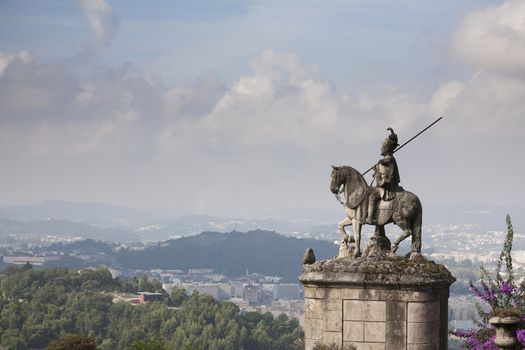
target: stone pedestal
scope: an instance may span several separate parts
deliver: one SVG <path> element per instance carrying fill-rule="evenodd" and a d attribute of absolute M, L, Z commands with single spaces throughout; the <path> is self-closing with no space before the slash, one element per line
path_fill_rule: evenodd
<path fill-rule="evenodd" d="M 304 284 L 305 306 L 305 321 L 304 325 L 306 350 L 312 350 L 316 344 L 336 345 L 340 346 L 353 345 L 358 350 L 446 350 L 448 334 L 448 306 L 449 286 L 456 280 L 444 266 L 422 259 L 412 261 L 399 257 L 382 260 L 353 259 L 349 258 L 320 261 L 311 265 L 304 265 L 304 271 L 299 280 Z"/>

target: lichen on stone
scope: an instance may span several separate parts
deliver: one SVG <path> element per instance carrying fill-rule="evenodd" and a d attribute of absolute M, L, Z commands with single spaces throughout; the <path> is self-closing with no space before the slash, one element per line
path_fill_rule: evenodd
<path fill-rule="evenodd" d="M 447 269 L 442 265 L 428 260 L 422 256 L 412 260 L 397 256 L 381 259 L 349 258 L 328 259 L 320 261 L 308 266 L 304 266 L 304 272 L 300 279 L 301 281 L 327 279 L 327 282 L 342 283 L 346 281 L 365 282 L 373 282 L 393 284 L 399 283 L 408 284 L 449 283 L 453 283 L 455 279 Z"/>

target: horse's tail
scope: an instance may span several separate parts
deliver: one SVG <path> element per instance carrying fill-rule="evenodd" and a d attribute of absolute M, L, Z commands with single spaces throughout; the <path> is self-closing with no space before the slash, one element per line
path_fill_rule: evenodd
<path fill-rule="evenodd" d="M 412 222 L 412 244 L 411 251 L 414 252 L 421 253 L 422 239 L 422 206 L 420 200 L 416 196 L 416 200 L 417 198 L 415 212 Z"/>

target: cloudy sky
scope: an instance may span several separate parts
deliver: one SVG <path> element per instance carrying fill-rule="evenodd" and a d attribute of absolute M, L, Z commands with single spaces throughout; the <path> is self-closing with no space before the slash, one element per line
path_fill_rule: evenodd
<path fill-rule="evenodd" d="M 403 186 L 419 195 L 423 202 L 474 202 L 512 206 L 522 203 L 525 168 L 525 1 L 458 0 L 407 1 L 378 0 L 356 1 L 261 0 L 245 1 L 202 0 L 180 1 L 80 0 L 0 0 L 0 202 L 6 204 L 32 203 L 49 199 L 102 202 L 135 207 L 169 207 L 175 212 L 249 216 L 286 209 L 340 209 L 328 189 L 331 164 L 350 165 L 364 171 L 380 158 L 379 148 L 389 126 L 394 128 L 402 143 L 439 116 L 446 116 L 440 123 L 397 154 Z"/>

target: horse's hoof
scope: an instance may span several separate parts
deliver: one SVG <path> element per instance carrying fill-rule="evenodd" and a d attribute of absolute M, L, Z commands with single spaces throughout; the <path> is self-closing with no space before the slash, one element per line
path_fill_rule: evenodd
<path fill-rule="evenodd" d="M 410 255 L 409 259 L 412 260 L 417 260 L 423 258 L 423 255 L 421 253 L 417 252 L 411 252 Z"/>
<path fill-rule="evenodd" d="M 391 257 L 392 258 L 397 256 L 395 252 L 390 252 L 389 254 L 388 252 L 388 257 Z"/>
<path fill-rule="evenodd" d="M 362 256 L 361 252 L 355 252 L 352 254 L 353 258 L 358 258 Z"/>

